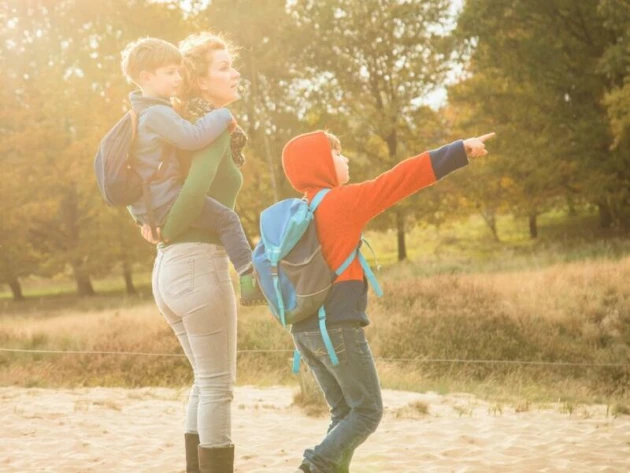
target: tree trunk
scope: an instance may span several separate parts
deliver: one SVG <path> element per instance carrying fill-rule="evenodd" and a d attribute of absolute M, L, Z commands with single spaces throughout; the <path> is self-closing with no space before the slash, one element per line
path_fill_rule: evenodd
<path fill-rule="evenodd" d="M 496 215 L 494 211 L 486 208 L 482 208 L 480 214 L 484 221 L 490 230 L 495 241 L 500 242 L 500 237 L 499 239 L 498 232 L 496 222 Z"/>
<path fill-rule="evenodd" d="M 275 170 L 274 166 L 274 162 L 272 157 L 271 148 L 269 143 L 269 139 L 265 130 L 262 130 L 262 134 L 265 147 L 265 152 L 269 168 L 271 179 L 272 188 L 274 197 L 274 202 L 278 202 L 280 200 Z"/>
<path fill-rule="evenodd" d="M 134 286 L 131 267 L 125 259 L 123 262 L 123 276 L 125 281 L 126 291 L 127 295 L 134 295 L 138 293 Z"/>
<path fill-rule="evenodd" d="M 569 216 L 573 217 L 577 215 L 577 212 L 575 208 L 575 204 L 573 194 L 569 191 L 566 196 Z"/>
<path fill-rule="evenodd" d="M 77 294 L 80 296 L 94 296 L 95 294 L 89 275 L 84 269 L 82 263 L 74 261 L 72 264 L 75 280 L 77 288 Z"/>
<path fill-rule="evenodd" d="M 405 217 L 404 212 L 398 211 L 396 214 L 397 230 L 398 252 L 398 261 L 404 261 L 407 257 L 405 237 Z"/>
<path fill-rule="evenodd" d="M 254 56 L 250 53 L 248 57 L 249 61 L 251 82 L 250 95 L 248 102 L 248 112 L 249 132 L 250 138 L 254 141 L 258 138 L 262 138 L 265 151 L 264 153 L 269 169 L 271 179 L 271 183 L 274 197 L 274 202 L 278 202 L 280 198 L 273 157 L 268 136 L 265 129 L 265 125 L 267 122 L 267 116 L 257 116 L 255 105 L 257 100 L 264 104 L 264 97 L 259 97 L 262 93 L 258 85 L 258 73 L 256 67 Z M 257 130 L 255 124 L 259 120 L 263 126 Z M 261 109 L 264 110 L 264 105 Z"/>
<path fill-rule="evenodd" d="M 533 214 L 529 216 L 529 227 L 530 235 L 531 239 L 536 239 L 538 236 L 537 219 L 537 215 Z"/>
<path fill-rule="evenodd" d="M 397 236 L 398 250 L 398 261 L 404 261 L 407 257 L 405 234 L 405 212 L 399 209 L 396 213 Z M 397 154 L 397 133 L 394 125 L 391 132 L 386 139 L 389 155 L 391 162 L 395 162 Z M 396 123 L 394 119 L 392 123 Z"/>
<path fill-rule="evenodd" d="M 608 203 L 604 201 L 605 202 L 598 202 L 597 204 L 599 209 L 599 213 L 600 227 L 603 228 L 608 229 L 612 227 L 612 220 L 613 222 L 612 213 L 610 207 Z"/>
<path fill-rule="evenodd" d="M 24 296 L 23 295 L 21 285 L 18 279 L 16 278 L 11 280 L 10 280 L 8 284 L 11 290 L 13 295 L 13 299 L 16 301 L 21 301 L 25 300 Z"/>
<path fill-rule="evenodd" d="M 75 182 L 68 182 L 61 204 L 60 211 L 62 222 L 62 227 L 65 233 L 67 248 L 71 250 L 80 246 L 80 231 L 79 216 L 81 212 L 79 208 L 79 197 Z M 69 262 L 73 270 L 78 296 L 93 296 L 95 293 L 89 275 L 81 256 L 69 257 Z"/>

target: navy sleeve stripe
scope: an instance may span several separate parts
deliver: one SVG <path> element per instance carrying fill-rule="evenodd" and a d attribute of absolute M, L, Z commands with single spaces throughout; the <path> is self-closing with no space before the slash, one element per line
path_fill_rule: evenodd
<path fill-rule="evenodd" d="M 431 163 L 437 180 L 439 180 L 452 172 L 465 166 L 469 163 L 462 140 L 459 140 L 435 150 L 430 151 Z"/>

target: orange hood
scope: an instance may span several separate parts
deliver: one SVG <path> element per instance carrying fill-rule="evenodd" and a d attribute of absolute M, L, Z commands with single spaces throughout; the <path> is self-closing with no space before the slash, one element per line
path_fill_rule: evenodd
<path fill-rule="evenodd" d="M 299 192 L 305 193 L 310 200 L 314 193 L 323 188 L 330 188 L 338 186 L 338 182 L 330 145 L 324 131 L 316 131 L 297 136 L 288 142 L 285 146 L 282 153 L 282 161 L 284 172 L 293 188 Z"/>

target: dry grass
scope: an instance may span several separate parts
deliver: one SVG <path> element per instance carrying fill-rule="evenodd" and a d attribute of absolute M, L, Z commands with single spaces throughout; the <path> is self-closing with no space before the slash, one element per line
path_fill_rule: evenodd
<path fill-rule="evenodd" d="M 536 271 L 471 275 L 450 275 L 390 282 L 385 285 L 385 298 L 373 300 L 371 315 L 373 324 L 368 333 L 375 352 L 384 358 L 471 360 L 492 360 L 588 363 L 630 363 L 630 288 L 627 283 L 630 278 L 630 257 L 616 262 L 587 262 L 559 265 Z M 533 384 L 567 388 L 574 393 L 576 380 L 587 396 L 629 395 L 630 373 L 629 368 L 538 365 L 445 363 L 409 362 L 405 367 L 412 372 L 421 372 L 424 379 L 454 381 L 509 381 L 513 389 L 524 390 Z"/>
<path fill-rule="evenodd" d="M 396 418 L 421 418 L 425 416 L 429 415 L 429 406 L 426 402 L 420 401 L 414 401 L 404 407 L 400 408 L 394 410 L 393 413 Z"/>
<path fill-rule="evenodd" d="M 612 261 L 585 261 L 514 272 L 445 275 L 414 277 L 413 265 L 404 265 L 398 273 L 391 269 L 383 279 L 386 296 L 381 299 L 371 298 L 369 314 L 373 324 L 366 330 L 374 351 L 383 387 L 444 393 L 463 390 L 493 400 L 496 406 L 510 405 L 525 413 L 531 403 L 560 401 L 567 411 L 580 404 L 596 402 L 625 406 L 629 403 L 630 371 L 627 367 L 578 367 L 549 365 L 475 364 L 450 362 L 384 361 L 390 359 L 530 360 L 543 362 L 630 363 L 630 257 Z M 48 307 L 45 300 L 24 310 L 17 305 L 5 307 L 0 320 L 0 344 L 1 348 L 160 353 L 181 355 L 180 345 L 150 299 L 116 303 L 99 300 L 92 310 L 84 300 L 69 310 L 62 305 Z M 157 357 L 126 355 L 84 355 L 16 353 L 0 352 L 0 385 L 47 386 L 187 386 L 191 380 L 191 372 L 185 357 Z M 290 350 L 286 353 L 240 353 L 238 383 L 264 385 L 296 383 L 290 372 L 292 338 L 261 308 L 239 309 L 239 350 Z M 314 406 L 313 413 L 321 413 L 321 396 L 313 381 L 300 380 L 301 390 L 295 401 L 297 405 Z"/>
<path fill-rule="evenodd" d="M 619 403 L 615 403 L 612 407 L 611 412 L 612 415 L 616 417 L 619 416 L 625 416 L 630 415 L 630 407 L 624 404 Z"/>
<path fill-rule="evenodd" d="M 299 382 L 299 390 L 294 393 L 293 402 L 294 405 L 301 408 L 307 416 L 318 417 L 325 415 L 329 410 L 323 395 L 314 377 L 308 368 L 302 362 L 300 372 L 298 376 Z"/>

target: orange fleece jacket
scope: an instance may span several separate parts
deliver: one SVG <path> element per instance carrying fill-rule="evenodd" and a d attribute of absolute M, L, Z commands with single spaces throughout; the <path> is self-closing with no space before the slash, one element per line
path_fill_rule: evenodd
<path fill-rule="evenodd" d="M 373 218 L 399 201 L 432 184 L 447 174 L 468 164 L 462 140 L 433 151 L 427 151 L 403 161 L 374 179 L 355 184 L 340 185 L 337 179 L 330 144 L 323 130 L 296 136 L 285 146 L 282 155 L 282 162 L 285 174 L 294 189 L 304 194 L 309 202 L 313 199 L 317 192 L 326 187 L 332 191 L 325 197 L 315 213 L 316 226 L 324 257 L 331 269 L 336 270 L 357 246 L 365 225 Z M 364 275 L 359 260 L 355 259 L 348 269 L 336 279 L 335 285 L 350 281 L 364 281 Z M 335 320 L 346 320 L 348 315 L 331 313 L 326 302 L 328 325 L 334 325 Z M 359 318 L 361 325 L 367 325 L 367 317 L 363 314 L 356 314 L 349 319 Z M 331 297 L 343 297 L 341 291 L 333 291 Z"/>

